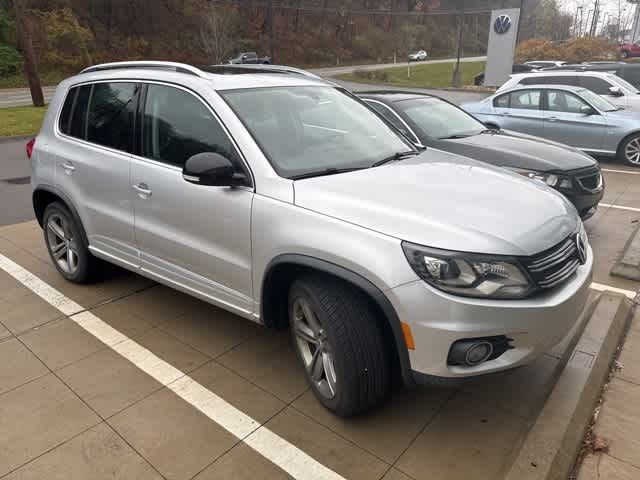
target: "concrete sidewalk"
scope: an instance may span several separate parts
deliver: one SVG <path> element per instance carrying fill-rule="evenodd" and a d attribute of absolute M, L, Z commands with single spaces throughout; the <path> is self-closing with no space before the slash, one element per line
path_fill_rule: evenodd
<path fill-rule="evenodd" d="M 636 314 L 631 324 L 628 334 L 621 351 L 618 365 L 614 372 L 611 380 L 603 395 L 603 401 L 598 414 L 592 437 L 588 441 L 587 447 L 590 451 L 583 460 L 577 476 L 577 480 L 636 480 L 640 478 L 640 315 Z M 599 451 L 593 453 L 594 447 Z"/>

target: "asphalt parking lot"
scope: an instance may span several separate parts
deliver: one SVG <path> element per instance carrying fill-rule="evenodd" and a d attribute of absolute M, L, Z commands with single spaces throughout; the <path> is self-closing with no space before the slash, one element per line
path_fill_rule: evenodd
<path fill-rule="evenodd" d="M 65 283 L 50 263 L 38 225 L 30 218 L 29 186 L 5 180 L 28 176 L 28 162 L 17 164 L 4 161 L 0 171 L 1 226 L 0 231 L 0 430 L 3 440 L 0 450 L 0 479 L 90 479 L 113 478 L 220 479 L 224 478 L 437 479 L 500 478 L 510 465 L 520 439 L 538 413 L 558 369 L 561 356 L 556 348 L 528 367 L 475 380 L 455 389 L 425 388 L 397 391 L 388 405 L 368 415 L 344 421 L 326 412 L 308 390 L 290 344 L 288 332 L 274 332 L 131 273 L 114 268 L 106 271 L 104 280 L 88 287 Z M 608 188 L 600 210 L 586 225 L 596 257 L 593 292 L 611 287 L 631 294 L 640 288 L 638 283 L 609 276 L 609 269 L 640 219 L 640 172 L 613 162 L 603 163 Z M 0 145 L 0 160 L 18 156 L 24 141 Z"/>

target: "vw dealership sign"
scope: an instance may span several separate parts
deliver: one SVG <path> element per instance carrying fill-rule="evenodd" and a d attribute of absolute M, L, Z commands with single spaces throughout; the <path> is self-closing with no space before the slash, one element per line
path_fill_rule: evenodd
<path fill-rule="evenodd" d="M 502 9 L 493 11 L 491 17 L 491 24 L 487 54 L 487 59 L 484 84 L 487 86 L 500 86 L 508 79 L 512 71 L 520 11 L 519 7 L 514 9 Z"/>
<path fill-rule="evenodd" d="M 510 30 L 512 21 L 509 15 L 500 15 L 495 19 L 494 24 L 494 30 L 496 33 L 501 35 L 506 33 Z"/>

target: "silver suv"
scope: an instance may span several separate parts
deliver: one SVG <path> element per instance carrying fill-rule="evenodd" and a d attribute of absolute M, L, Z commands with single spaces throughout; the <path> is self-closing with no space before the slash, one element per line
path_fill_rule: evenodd
<path fill-rule="evenodd" d="M 407 384 L 436 383 L 520 366 L 556 344 L 570 331 L 585 303 L 590 283 L 593 256 L 578 213 L 568 201 L 545 185 L 485 164 L 437 150 L 418 151 L 355 96 L 319 79 L 283 70 L 243 71 L 218 67 L 209 72 L 182 64 L 137 62 L 95 66 L 59 84 L 32 152 L 33 203 L 50 255 L 61 275 L 72 282 L 89 282 L 99 271 L 99 259 L 111 262 L 272 328 L 291 326 L 293 342 L 315 395 L 329 409 L 342 417 L 362 412 L 385 399 L 395 378 Z"/>

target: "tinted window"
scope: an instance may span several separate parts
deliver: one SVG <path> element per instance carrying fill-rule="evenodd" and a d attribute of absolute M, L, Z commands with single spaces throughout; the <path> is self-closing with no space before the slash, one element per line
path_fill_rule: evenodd
<path fill-rule="evenodd" d="M 493 102 L 494 106 L 494 107 L 503 108 L 509 108 L 510 93 L 496 98 Z"/>
<path fill-rule="evenodd" d="M 570 113 L 581 113 L 580 109 L 584 106 L 588 106 L 586 103 L 573 94 L 561 91 L 548 91 L 548 110 L 552 111 Z"/>
<path fill-rule="evenodd" d="M 546 83 L 545 81 L 545 77 L 533 76 L 535 77 L 527 77 L 520 80 L 519 84 L 524 85 L 542 85 Z"/>
<path fill-rule="evenodd" d="M 609 89 L 612 85 L 608 82 L 600 78 L 588 76 L 584 76 L 580 78 L 580 86 L 592 91 L 599 95 L 606 95 L 610 94 Z"/>
<path fill-rule="evenodd" d="M 511 92 L 510 108 L 515 109 L 520 109 L 537 110 L 540 108 L 540 104 L 541 92 L 538 90 L 526 90 L 522 91 Z"/>
<path fill-rule="evenodd" d="M 578 86 L 578 80 L 576 76 L 558 75 L 550 75 L 544 77 L 544 84 L 557 85 L 565 85 Z"/>
<path fill-rule="evenodd" d="M 634 86 L 634 87 L 639 88 L 640 86 L 640 68 L 637 66 L 627 66 L 620 72 L 622 78 Z"/>
<path fill-rule="evenodd" d="M 90 85 L 80 86 L 71 115 L 71 121 L 69 133 L 72 136 L 83 139 L 86 139 L 86 131 L 87 109 L 88 104 L 92 87 Z"/>
<path fill-rule="evenodd" d="M 136 83 L 99 83 L 94 85 L 91 97 L 88 117 L 87 136 L 87 141 L 124 151 L 131 151 L 131 143 L 133 135 L 133 122 L 135 103 Z"/>
<path fill-rule="evenodd" d="M 220 153 L 236 163 L 238 158 L 228 136 L 215 118 L 202 102 L 191 94 L 180 89 L 158 85 L 149 85 L 146 98 L 144 122 L 144 154 L 149 158 L 178 166 L 183 166 L 188 158 L 199 153 L 206 152 Z"/>
<path fill-rule="evenodd" d="M 70 132 L 71 116 L 78 88 L 76 87 L 69 91 L 64 104 L 60 115 L 59 124 L 59 128 L 62 133 L 69 134 Z"/>
<path fill-rule="evenodd" d="M 484 125 L 462 110 L 455 106 L 436 98 L 420 98 L 400 101 L 396 103 L 397 108 L 401 110 L 420 130 L 431 137 L 442 139 L 469 136 L 475 135 L 486 129 Z"/>

